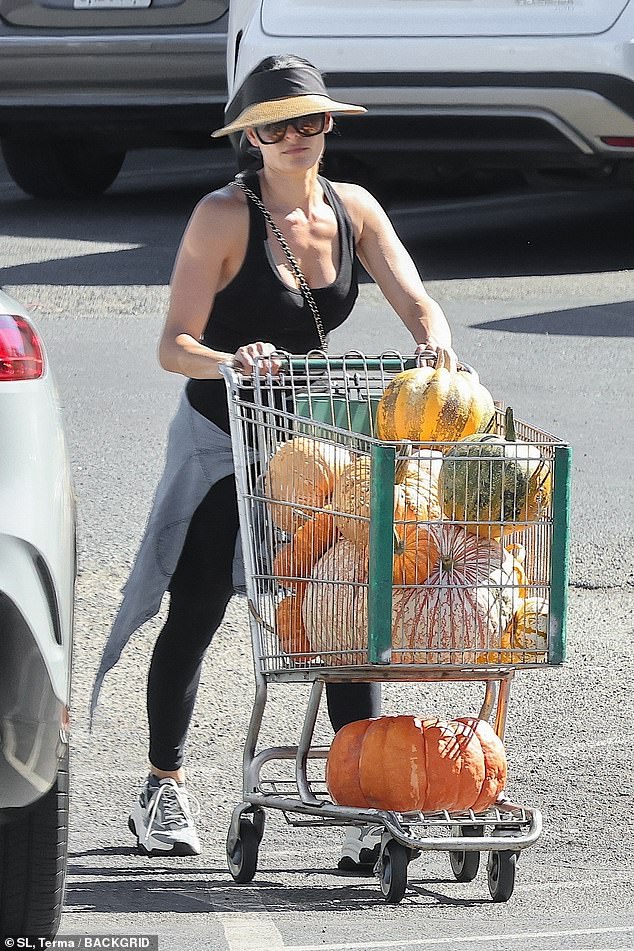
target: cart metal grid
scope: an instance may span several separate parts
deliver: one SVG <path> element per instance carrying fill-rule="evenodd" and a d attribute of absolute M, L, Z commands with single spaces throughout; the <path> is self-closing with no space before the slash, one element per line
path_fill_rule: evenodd
<path fill-rule="evenodd" d="M 499 510 L 478 511 L 477 518 L 437 502 L 442 467 L 450 465 L 451 485 L 460 484 L 463 443 L 388 443 L 376 434 L 376 406 L 390 379 L 417 364 L 392 351 L 373 358 L 357 352 L 333 358 L 316 351 L 304 357 L 286 356 L 281 374 L 244 376 L 227 366 L 222 368 L 227 385 L 257 692 L 244 752 L 244 801 L 235 808 L 227 841 L 228 864 L 236 881 L 250 881 L 255 872 L 266 807 L 281 810 L 292 824 L 380 826 L 384 832 L 377 870 L 386 900 L 400 901 L 408 872 L 394 850 L 448 849 L 456 878 L 467 881 L 480 850 L 489 850 L 489 888 L 495 901 L 511 897 L 516 855 L 537 840 L 542 826 L 539 811 L 503 800 L 484 815 L 400 815 L 382 810 L 360 810 L 333 804 L 307 777 L 307 761 L 326 758 L 328 750 L 311 745 L 324 683 L 331 681 L 482 681 L 486 691 L 478 716 L 492 722 L 500 738 L 504 736 L 511 682 L 516 670 L 559 664 L 564 661 L 568 550 L 570 450 L 561 440 L 517 419 L 515 461 L 523 466 L 536 451 L 549 490 L 528 505 L 518 482 L 507 488 Z M 313 683 L 299 744 L 256 751 L 269 682 L 309 681 Z M 262 770 L 268 762 L 294 761 L 293 780 L 263 780 Z M 293 454 L 275 482 L 277 455 L 301 445 L 304 462 L 299 467 Z M 495 485 L 495 462 L 478 459 L 478 484 Z M 291 548 L 301 532 L 309 533 L 309 554 L 298 559 Z M 325 548 L 315 557 L 317 520 L 327 525 Z M 504 436 L 505 411 L 498 405 L 492 431 Z M 355 476 L 346 493 L 338 488 L 340 475 L 352 469 Z M 322 485 L 324 468 L 338 477 L 325 490 Z M 306 493 L 306 484 L 321 490 Z"/>

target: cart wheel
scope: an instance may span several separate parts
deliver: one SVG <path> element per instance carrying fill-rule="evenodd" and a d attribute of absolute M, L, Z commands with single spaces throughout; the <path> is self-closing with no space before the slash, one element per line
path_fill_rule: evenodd
<path fill-rule="evenodd" d="M 265 810 L 257 808 L 253 812 L 253 824 L 256 830 L 258 837 L 258 842 L 261 843 L 264 834 L 265 824 Z"/>
<path fill-rule="evenodd" d="M 468 882 L 473 881 L 477 874 L 479 869 L 480 859 L 480 853 L 467 851 L 449 851 L 449 857 L 450 865 L 455 877 L 458 882 Z M 464 826 L 460 827 L 460 836 L 478 836 L 480 833 L 479 827 L 469 826 Z"/>
<path fill-rule="evenodd" d="M 514 889 L 517 858 L 517 852 L 507 851 L 492 851 L 489 858 L 488 869 L 488 885 L 491 896 L 494 902 L 507 902 L 512 894 Z"/>
<path fill-rule="evenodd" d="M 407 885 L 407 878 L 409 851 L 404 845 L 392 839 L 386 845 L 379 860 L 379 875 L 382 894 L 388 903 L 397 904 L 403 899 Z"/>
<path fill-rule="evenodd" d="M 240 818 L 239 837 L 232 851 L 227 847 L 227 858 L 229 870 L 235 882 L 239 884 L 245 884 L 251 882 L 257 870 L 258 849 L 260 841 L 257 828 L 247 818 Z"/>

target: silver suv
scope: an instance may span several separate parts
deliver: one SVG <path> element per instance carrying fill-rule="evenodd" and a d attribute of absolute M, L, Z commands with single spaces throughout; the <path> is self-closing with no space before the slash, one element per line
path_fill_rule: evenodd
<path fill-rule="evenodd" d="M 115 180 L 128 149 L 156 146 L 209 147 L 209 132 L 221 124 L 226 96 L 226 41 L 229 0 L 0 0 L 0 140 L 6 165 L 15 182 L 26 192 L 37 197 L 82 197 L 101 193 Z"/>

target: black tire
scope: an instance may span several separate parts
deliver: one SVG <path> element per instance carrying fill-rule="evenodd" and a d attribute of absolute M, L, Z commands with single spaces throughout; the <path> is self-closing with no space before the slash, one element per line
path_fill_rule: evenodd
<path fill-rule="evenodd" d="M 99 196 L 113 183 L 121 168 L 125 157 L 125 151 L 105 152 L 96 144 L 86 140 L 67 141 L 57 140 L 43 140 L 15 137 L 7 137 L 2 140 L 2 153 L 8 170 L 14 182 L 25 192 L 33 197 L 46 199 L 57 198 L 73 199 Z"/>
<path fill-rule="evenodd" d="M 21 811 L 20 818 L 0 826 L 0 935 L 53 939 L 58 931 L 62 911 L 67 859 L 69 796 L 68 749 L 67 747 L 55 783 L 50 791 L 32 806 Z"/>
<path fill-rule="evenodd" d="M 389 904 L 399 904 L 406 892 L 409 855 L 410 850 L 395 840 L 390 840 L 386 845 L 380 858 L 380 882 L 382 894 Z"/>
<path fill-rule="evenodd" d="M 241 818 L 239 836 L 234 848 L 230 851 L 227 844 L 227 859 L 229 871 L 236 883 L 241 884 L 246 884 L 252 881 L 256 873 L 260 838 L 256 828 L 247 818 Z"/>
<path fill-rule="evenodd" d="M 449 851 L 449 857 L 450 865 L 456 880 L 461 883 L 473 881 L 477 875 L 479 869 L 480 859 L 480 852 L 458 851 Z M 478 827 L 470 826 L 462 826 L 460 829 L 460 834 L 465 837 L 470 836 L 477 836 L 481 833 Z"/>
<path fill-rule="evenodd" d="M 265 811 L 262 809 L 254 809 L 253 814 L 253 823 L 258 836 L 258 842 L 261 842 L 264 834 L 265 826 Z"/>
<path fill-rule="evenodd" d="M 514 890 L 517 856 L 517 852 L 507 851 L 495 851 L 490 853 L 487 876 L 489 891 L 494 902 L 505 902 L 509 900 Z"/>

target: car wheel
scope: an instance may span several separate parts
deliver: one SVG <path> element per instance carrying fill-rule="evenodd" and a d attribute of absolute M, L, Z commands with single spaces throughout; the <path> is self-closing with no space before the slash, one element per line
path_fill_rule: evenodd
<path fill-rule="evenodd" d="M 84 140 L 73 141 L 39 140 L 32 138 L 7 137 L 2 140 L 2 153 L 8 170 L 15 183 L 28 194 L 37 198 L 85 198 L 100 195 L 113 183 L 119 172 L 125 157 L 125 151 L 105 152 L 94 143 Z"/>
<path fill-rule="evenodd" d="M 32 806 L 19 811 L 19 818 L 0 826 L 0 935 L 40 937 L 50 939 L 56 935 L 61 918 L 67 857 L 69 786 L 68 751 L 67 747 L 58 772 L 57 779 L 50 791 Z"/>

